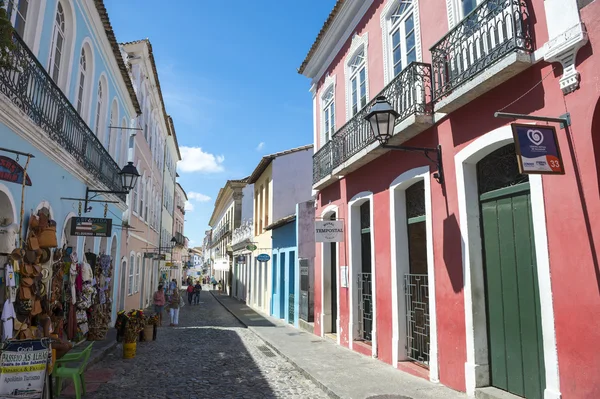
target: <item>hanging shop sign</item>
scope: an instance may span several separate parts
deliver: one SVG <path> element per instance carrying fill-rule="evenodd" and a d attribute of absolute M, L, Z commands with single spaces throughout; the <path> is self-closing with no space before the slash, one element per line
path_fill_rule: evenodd
<path fill-rule="evenodd" d="M 214 265 L 214 270 L 225 271 L 229 271 L 229 261 L 226 259 L 220 259 L 216 261 Z"/>
<path fill-rule="evenodd" d="M 76 217 L 73 221 L 71 227 L 71 235 L 76 236 L 110 237 L 112 230 L 112 219 L 96 218 Z"/>
<path fill-rule="evenodd" d="M 270 256 L 267 254 L 259 254 L 256 259 L 257 259 L 258 262 L 268 262 L 270 260 Z"/>
<path fill-rule="evenodd" d="M 20 165 L 14 160 L 8 157 L 4 156 L 0 156 L 0 180 L 6 181 L 19 184 L 23 184 L 24 174 L 24 168 Z M 27 187 L 32 185 L 29 175 L 26 175 L 26 183 Z"/>
<path fill-rule="evenodd" d="M 5 398 L 42 398 L 48 361 L 50 352 L 48 347 L 43 340 L 24 340 L 22 341 L 9 341 L 3 349 L 0 358 L 0 397 Z"/>
<path fill-rule="evenodd" d="M 156 254 L 152 252 L 145 252 L 144 254 L 144 258 L 147 259 L 152 259 L 154 258 Z"/>
<path fill-rule="evenodd" d="M 257 246 L 253 244 L 250 244 L 246 246 L 246 249 L 250 251 L 255 251 L 257 248 Z"/>
<path fill-rule="evenodd" d="M 242 255 L 241 255 L 236 258 L 236 262 L 239 264 L 245 264 L 246 262 L 246 257 Z"/>
<path fill-rule="evenodd" d="M 556 135 L 556 131 L 553 126 L 512 124 L 512 128 L 513 132 L 520 174 L 565 174 L 563 163 Z"/>
<path fill-rule="evenodd" d="M 315 238 L 316 242 L 343 242 L 344 236 L 344 225 L 343 220 L 319 220 L 315 222 Z"/>

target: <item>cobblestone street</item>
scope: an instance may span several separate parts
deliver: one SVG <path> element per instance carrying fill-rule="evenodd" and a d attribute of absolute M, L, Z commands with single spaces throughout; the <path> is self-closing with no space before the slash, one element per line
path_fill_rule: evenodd
<path fill-rule="evenodd" d="M 121 345 L 87 372 L 88 398 L 96 399 L 141 398 L 181 398 L 190 399 L 215 398 L 328 398 L 326 394 L 296 370 L 293 365 L 265 346 L 264 342 L 243 326 L 204 289 L 200 305 L 190 306 L 186 304 L 181 310 L 178 327 L 169 327 L 167 319 L 163 319 L 163 327 L 159 328 L 156 342 L 138 343 L 136 358 L 128 360 L 122 359 Z M 97 384 L 88 375 L 104 374 L 109 382 Z"/>

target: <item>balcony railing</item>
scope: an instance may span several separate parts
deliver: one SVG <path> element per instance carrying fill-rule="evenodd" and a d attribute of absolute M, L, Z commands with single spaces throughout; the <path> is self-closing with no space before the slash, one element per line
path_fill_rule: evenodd
<path fill-rule="evenodd" d="M 330 141 L 324 144 L 313 156 L 313 183 L 317 183 L 329 174 L 337 167 L 376 141 L 371 133 L 369 124 L 364 118 L 368 113 L 375 102 L 373 99 L 350 120 L 335 133 Z M 429 64 L 413 62 L 409 65 L 380 92 L 374 98 L 382 95 L 386 97 L 389 102 L 400 115 L 396 121 L 396 125 L 413 114 L 431 114 L 431 68 Z"/>
<path fill-rule="evenodd" d="M 56 142 L 76 159 L 80 165 L 98 181 L 114 191 L 122 191 L 119 173 L 120 169 L 96 136 L 87 125 L 58 86 L 54 82 L 40 63 L 17 33 L 13 33 L 14 49 L 3 61 L 12 67 L 0 67 L 0 92 L 9 98 L 12 103 L 20 109 L 38 126 L 47 134 L 49 139 Z M 125 196 L 120 194 L 120 199 L 124 200 Z"/>
<path fill-rule="evenodd" d="M 180 246 L 185 246 L 185 242 L 186 238 L 185 237 L 182 233 L 178 232 L 176 232 L 174 236 L 175 240 L 175 245 Z"/>
<path fill-rule="evenodd" d="M 230 224 L 225 224 L 220 228 L 213 233 L 213 236 L 211 245 L 214 246 L 218 244 L 221 239 L 231 232 L 229 225 Z"/>
<path fill-rule="evenodd" d="M 430 49 L 432 54 L 433 82 L 433 100 L 437 101 L 459 86 L 467 82 L 510 53 L 518 51 L 531 52 L 533 44 L 530 34 L 529 17 L 526 2 L 522 0 L 485 0 Z"/>

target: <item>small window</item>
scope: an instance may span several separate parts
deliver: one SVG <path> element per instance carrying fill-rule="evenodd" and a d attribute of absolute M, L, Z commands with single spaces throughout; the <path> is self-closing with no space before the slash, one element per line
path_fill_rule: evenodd
<path fill-rule="evenodd" d="M 135 259 L 133 255 L 131 255 L 130 258 L 129 270 L 128 283 L 128 295 L 132 295 L 133 294 L 134 282 L 134 269 L 135 265 L 134 261 Z"/>
<path fill-rule="evenodd" d="M 51 51 L 50 74 L 55 83 L 59 82 L 60 73 L 65 37 L 65 17 L 63 8 L 61 3 L 59 3 L 57 9 L 53 31 Z"/>
<path fill-rule="evenodd" d="M 136 293 L 139 292 L 140 288 L 140 278 L 141 262 L 141 258 L 139 255 L 137 258 L 135 276 L 135 291 Z"/>
<path fill-rule="evenodd" d="M 397 76 L 407 65 L 416 60 L 415 33 L 415 28 L 413 10 L 410 2 L 402 1 L 398 5 L 392 14 L 390 19 L 391 27 L 390 33 L 391 37 L 391 55 L 393 71 L 393 77 Z"/>
<path fill-rule="evenodd" d="M 101 112 L 103 105 L 103 90 L 102 83 L 100 80 L 98 84 L 97 105 L 96 110 L 95 129 L 95 133 L 97 137 L 99 133 L 100 132 L 99 128 L 101 120 Z"/>
<path fill-rule="evenodd" d="M 16 13 L 14 22 L 14 26 L 15 30 L 21 38 L 24 38 L 25 32 L 25 26 L 27 17 L 27 13 L 29 6 L 29 0 L 19 0 L 16 9 Z M 13 6 L 14 1 L 8 1 L 8 14 L 11 15 L 13 10 L 14 4 Z"/>
<path fill-rule="evenodd" d="M 323 106 L 324 133 L 325 142 L 330 141 L 335 131 L 335 115 L 334 92 L 334 86 L 332 85 L 325 93 L 322 98 Z"/>
<path fill-rule="evenodd" d="M 86 81 L 87 67 L 87 63 L 85 49 L 82 48 L 79 65 L 80 67 L 79 85 L 78 89 L 77 104 L 77 111 L 80 115 L 82 111 L 83 100 Z"/>
<path fill-rule="evenodd" d="M 350 92 L 351 116 L 353 116 L 366 105 L 367 101 L 366 84 L 366 70 L 365 49 L 364 45 L 359 52 L 353 57 L 349 64 L 350 74 Z"/>

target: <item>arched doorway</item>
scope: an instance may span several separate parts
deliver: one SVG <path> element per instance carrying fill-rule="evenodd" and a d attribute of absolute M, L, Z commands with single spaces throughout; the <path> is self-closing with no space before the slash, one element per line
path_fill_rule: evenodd
<path fill-rule="evenodd" d="M 483 271 L 487 320 L 490 385 L 520 396 L 530 398 L 543 398 L 545 385 L 544 360 L 540 300 L 531 208 L 531 196 L 528 176 L 519 174 L 514 144 L 508 144 L 492 152 L 477 163 L 477 180 L 481 221 L 481 233 L 483 256 Z"/>
<path fill-rule="evenodd" d="M 18 235 L 18 231 L 19 229 L 16 214 L 16 210 L 14 202 L 10 193 L 4 186 L 0 184 L 0 228 L 1 232 L 6 234 L 0 234 L 0 237 L 5 236 L 4 240 L 7 240 L 2 243 L 0 253 L 0 261 L 4 265 L 4 261 L 10 252 L 19 244 Z"/>
<path fill-rule="evenodd" d="M 337 338 L 338 326 L 339 323 L 338 318 L 338 288 L 339 280 L 337 271 L 338 269 L 338 243 L 334 242 L 330 243 L 322 243 L 322 263 L 321 271 L 322 275 L 321 280 L 322 299 L 321 322 L 322 336 L 327 336 L 339 342 Z M 322 217 L 325 220 L 337 220 L 337 208 L 329 210 L 326 210 Z"/>

